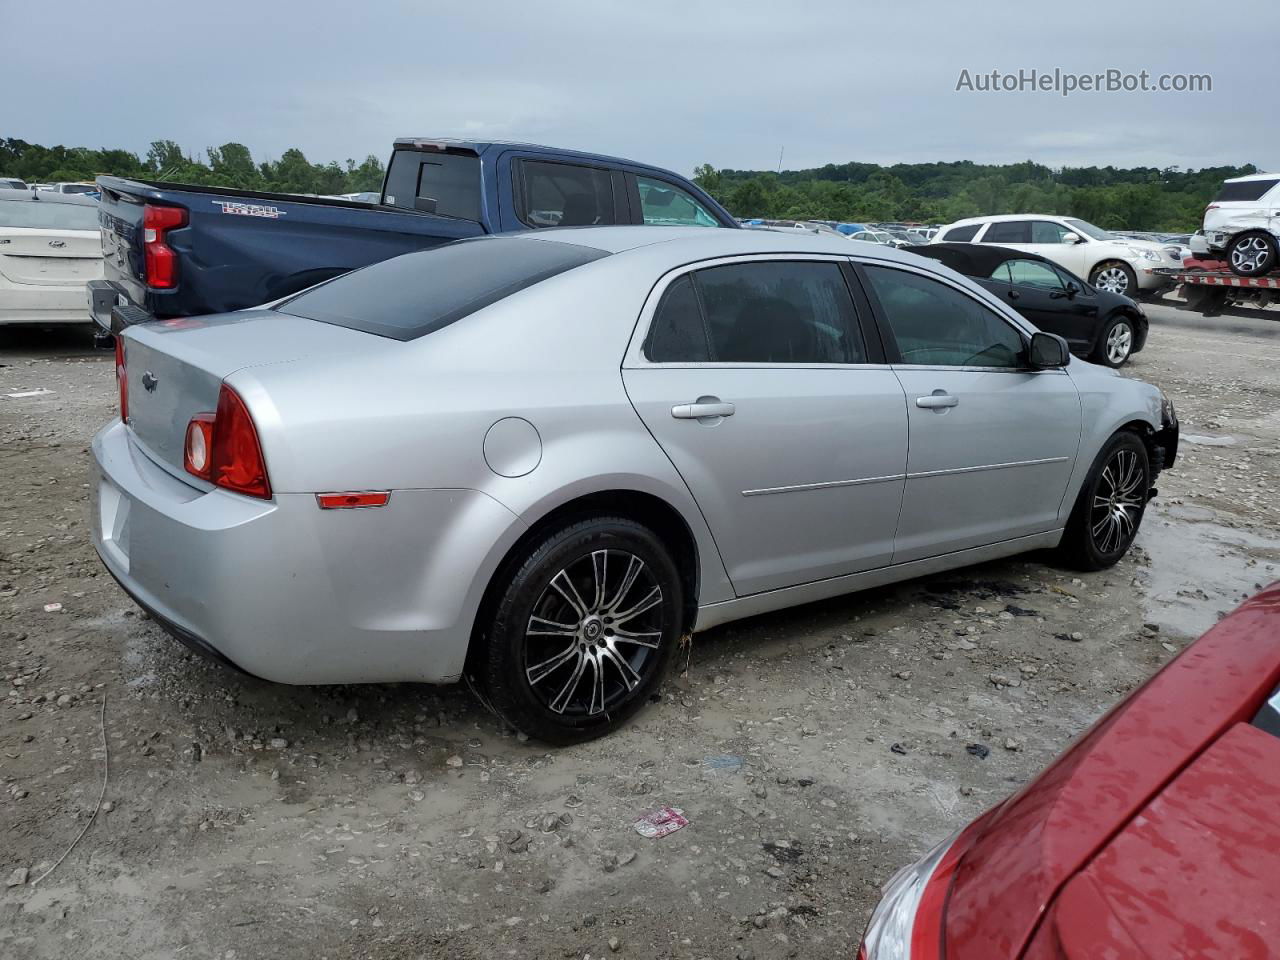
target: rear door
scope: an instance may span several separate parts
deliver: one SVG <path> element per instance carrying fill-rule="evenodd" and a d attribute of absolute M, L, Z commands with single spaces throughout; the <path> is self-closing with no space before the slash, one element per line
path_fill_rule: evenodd
<path fill-rule="evenodd" d="M 844 258 L 776 256 L 735 258 L 683 269 L 665 277 L 647 303 L 623 369 L 625 387 L 639 415 L 687 483 L 708 522 L 737 594 L 746 595 L 888 565 L 904 483 L 907 420 L 902 388 L 884 360 L 866 305 Z"/>
<path fill-rule="evenodd" d="M 895 564 L 1054 530 L 1079 444 L 1082 417 L 1077 389 L 1065 370 L 1032 370 L 1025 364 L 1028 335 L 957 283 L 916 268 L 865 263 L 861 267 L 885 337 L 885 348 L 905 392 L 910 438 L 905 491 L 895 541 Z"/>

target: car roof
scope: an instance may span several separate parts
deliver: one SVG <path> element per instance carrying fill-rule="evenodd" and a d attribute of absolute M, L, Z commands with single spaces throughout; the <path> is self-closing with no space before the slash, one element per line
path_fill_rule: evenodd
<path fill-rule="evenodd" d="M 1232 178 L 1228 178 L 1223 181 L 1225 183 L 1247 182 L 1261 180 L 1272 180 L 1280 178 L 1280 173 L 1270 173 L 1260 172 L 1258 173 Z"/>
<path fill-rule="evenodd" d="M 934 244 L 921 244 L 906 248 L 911 251 L 938 261 L 967 276 L 987 278 L 1001 264 L 1011 260 L 1031 260 L 1053 265 L 1047 258 L 1037 254 L 996 245 L 955 242 L 943 242 Z"/>
<path fill-rule="evenodd" d="M 496 236 L 515 237 L 533 242 L 544 241 L 579 244 L 614 254 L 646 249 L 660 259 L 669 259 L 673 265 L 703 259 L 765 253 L 794 254 L 814 254 L 867 257 L 906 263 L 917 261 L 914 255 L 901 253 L 892 247 L 875 245 L 853 245 L 846 236 L 812 231 L 741 230 L 701 227 L 633 226 L 566 227 L 502 234 Z"/>
<path fill-rule="evenodd" d="M 650 164 L 616 156 L 519 141 L 489 140 L 485 141 L 435 137 L 405 137 L 395 139 L 394 147 L 412 147 L 420 143 L 439 144 L 446 148 L 457 151 L 467 151 L 480 155 L 492 149 L 517 149 L 525 151 L 544 153 L 602 163 L 624 165 L 667 173 L 672 172 Z"/>
<path fill-rule="evenodd" d="M 28 189 L 0 189 L 0 200 L 24 200 L 45 203 L 72 204 L 90 206 L 98 206 L 98 200 L 83 194 L 66 194 L 49 191 L 37 191 L 29 187 Z"/>
<path fill-rule="evenodd" d="M 1030 220 L 1061 220 L 1068 219 L 1070 215 L 1042 214 L 1027 213 L 1023 214 L 989 215 L 960 219 L 946 226 L 951 226 L 1000 222 Z"/>

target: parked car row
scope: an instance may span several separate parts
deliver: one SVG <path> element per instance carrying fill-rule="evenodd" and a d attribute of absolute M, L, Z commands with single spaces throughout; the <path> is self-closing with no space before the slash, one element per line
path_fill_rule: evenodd
<path fill-rule="evenodd" d="M 1039 254 L 1079 276 L 1088 278 L 1090 284 L 1105 291 L 1132 297 L 1161 291 L 1171 285 L 1169 279 L 1157 271 L 1163 268 L 1175 268 L 1181 265 L 1181 249 L 1175 245 L 1119 238 L 1109 232 L 1078 218 L 1025 214 L 966 218 L 939 229 L 932 242 L 990 243 Z"/>

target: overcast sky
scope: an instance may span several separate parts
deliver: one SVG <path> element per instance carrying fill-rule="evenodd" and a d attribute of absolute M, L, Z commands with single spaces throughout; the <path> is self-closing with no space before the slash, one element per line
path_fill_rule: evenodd
<path fill-rule="evenodd" d="M 232 140 L 245 143 L 259 160 L 297 145 L 313 162 L 388 155 L 392 138 L 411 135 L 524 140 L 627 156 L 689 173 L 696 164 L 772 170 L 784 146 L 787 169 L 853 160 L 883 163 L 955 160 L 1198 167 L 1251 161 L 1264 169 L 1280 169 L 1280 99 L 1274 77 L 1280 41 L 1280 2 L 1243 0 L 1222 9 L 1193 4 L 1080 0 L 1066 3 L 823 0 L 611 3 L 606 0 L 339 3 L 328 0 L 221 0 L 211 3 L 64 0 L 48 10 L 23 0 L 0 1 L 0 134 L 40 143 L 145 150 L 151 139 L 174 139 L 191 153 Z M 1211 93 L 957 93 L 960 74 L 1021 70 L 1088 72 L 1108 70 L 1212 74 Z"/>

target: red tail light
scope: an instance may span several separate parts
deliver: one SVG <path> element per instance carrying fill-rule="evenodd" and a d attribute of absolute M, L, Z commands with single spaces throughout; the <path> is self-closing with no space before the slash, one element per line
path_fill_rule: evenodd
<path fill-rule="evenodd" d="M 115 373 L 119 396 L 121 422 L 127 422 L 129 417 L 128 404 L 128 389 L 126 373 L 125 348 L 122 337 L 117 335 L 114 342 L 115 352 Z"/>
<path fill-rule="evenodd" d="M 180 208 L 146 204 L 144 208 L 143 226 L 144 230 L 143 244 L 146 279 L 148 287 L 155 289 L 170 289 L 177 285 L 178 273 L 176 253 L 166 244 L 166 231 L 184 226 L 187 222 L 187 210 Z"/>
<path fill-rule="evenodd" d="M 225 383 L 221 386 L 216 413 L 198 413 L 188 424 L 184 447 L 184 467 L 188 472 L 213 484 L 239 493 L 270 500 L 271 492 L 264 459 L 253 421 L 243 401 L 236 392 Z"/>

